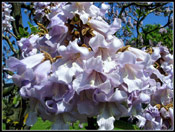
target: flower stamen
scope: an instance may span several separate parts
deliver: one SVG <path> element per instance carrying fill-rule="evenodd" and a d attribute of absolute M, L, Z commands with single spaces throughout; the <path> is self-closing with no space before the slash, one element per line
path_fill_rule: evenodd
<path fill-rule="evenodd" d="M 155 105 L 158 109 L 159 111 L 163 106 L 168 112 L 169 108 L 173 108 L 173 105 L 174 104 L 170 103 L 166 105 L 157 104 Z"/>
<path fill-rule="evenodd" d="M 38 35 L 41 37 L 45 35 L 45 34 L 49 34 L 48 33 L 47 27 L 46 29 L 43 24 L 39 23 L 36 24 L 40 27 L 38 28 L 39 30 Z"/>
<path fill-rule="evenodd" d="M 90 51 L 91 51 L 93 50 L 86 45 L 87 44 L 82 44 L 81 47 L 85 47 L 86 48 Z"/>
<path fill-rule="evenodd" d="M 62 58 L 62 56 L 57 56 L 53 58 L 52 57 L 50 54 L 45 51 L 41 50 L 41 53 L 44 53 L 44 59 L 41 61 L 43 62 L 47 60 L 50 60 L 51 63 L 55 62 L 56 60 Z"/>
<path fill-rule="evenodd" d="M 151 47 L 147 49 L 146 52 L 150 54 L 154 53 L 153 52 L 153 49 Z"/>
<path fill-rule="evenodd" d="M 119 49 L 116 53 L 121 52 L 127 51 L 129 47 L 130 47 L 132 46 L 128 45 L 126 46 L 125 46 Z"/>

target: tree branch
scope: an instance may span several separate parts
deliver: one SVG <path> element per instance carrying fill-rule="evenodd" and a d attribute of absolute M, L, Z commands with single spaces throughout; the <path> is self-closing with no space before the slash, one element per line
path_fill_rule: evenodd
<path fill-rule="evenodd" d="M 8 30 L 6 31 L 9 33 L 14 37 L 16 38 L 14 39 L 21 39 L 19 38 L 16 36 L 14 35 L 16 34 L 14 34 Z"/>
<path fill-rule="evenodd" d="M 14 84 L 13 83 L 11 84 L 4 84 L 3 89 L 3 97 L 7 96 L 8 95 L 12 92 L 14 88 Z"/>
<path fill-rule="evenodd" d="M 17 40 L 19 40 L 18 36 L 20 36 L 19 31 L 19 27 L 23 28 L 22 22 L 21 7 L 21 3 L 11 3 L 12 5 L 12 13 L 11 11 L 13 18 L 14 16 L 15 21 L 12 21 L 13 33 L 14 31 L 15 36 L 17 36 Z"/>
<path fill-rule="evenodd" d="M 121 16 L 125 9 L 126 8 L 132 5 L 135 5 L 135 3 L 130 3 L 130 4 L 123 6 L 119 14 L 118 18 L 121 18 Z"/>
<path fill-rule="evenodd" d="M 142 30 L 145 34 L 145 36 L 150 33 L 154 31 L 158 30 L 167 26 L 170 24 L 170 17 L 173 12 L 172 10 L 170 14 L 169 13 L 168 21 L 164 26 L 160 27 L 156 27 L 156 28 L 151 30 L 147 32 L 144 31 L 142 27 Z"/>
<path fill-rule="evenodd" d="M 24 9 L 32 10 L 33 8 L 34 7 L 30 4 L 31 5 L 25 5 L 27 4 L 23 3 L 21 4 L 21 8 L 26 8 Z"/>
<path fill-rule="evenodd" d="M 16 56 L 18 53 L 14 48 L 9 38 L 10 37 L 5 36 L 2 34 L 3 39 L 6 40 L 10 47 L 12 51 L 13 51 Z"/>

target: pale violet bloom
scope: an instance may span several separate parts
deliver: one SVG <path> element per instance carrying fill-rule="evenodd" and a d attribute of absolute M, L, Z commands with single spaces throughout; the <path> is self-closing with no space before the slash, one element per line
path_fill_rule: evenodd
<path fill-rule="evenodd" d="M 128 116 L 128 112 L 126 106 L 119 104 L 121 103 L 116 102 L 112 102 L 112 103 L 109 102 L 107 103 L 100 104 L 102 105 L 98 107 L 100 107 L 100 111 L 97 117 L 97 123 L 99 127 L 99 130 L 113 130 L 114 128 L 114 122 L 117 118 L 117 120 L 121 117 L 123 117 Z"/>
<path fill-rule="evenodd" d="M 110 25 L 100 17 L 95 18 L 97 19 L 93 18 L 95 19 L 90 19 L 88 22 L 92 28 L 96 31 L 100 33 L 106 37 L 109 35 L 112 35 L 116 32 L 121 28 L 121 20 L 117 18 L 116 17 L 111 25 Z"/>
<path fill-rule="evenodd" d="M 53 16 L 57 14 L 60 10 L 55 10 L 55 8 L 60 8 L 60 3 L 58 2 L 34 2 L 34 6 L 33 7 L 35 10 L 34 14 L 36 15 L 34 17 L 37 21 L 38 19 L 38 22 L 42 23 L 44 20 L 44 18 L 50 20 L 51 16 Z M 53 12 L 55 13 L 52 13 Z M 53 15 L 50 15 L 51 14 Z"/>
<path fill-rule="evenodd" d="M 37 99 L 31 98 L 29 100 L 28 115 L 28 116 L 25 123 L 27 126 L 32 126 L 36 123 L 38 116 L 37 109 L 39 101 L 35 100 Z"/>
<path fill-rule="evenodd" d="M 85 68 L 82 74 L 78 75 L 74 81 L 73 82 L 73 87 L 77 93 L 79 93 L 83 90 L 93 88 L 98 88 L 103 89 L 108 93 L 110 90 L 110 88 L 106 87 L 110 85 L 109 79 L 108 81 L 107 78 L 102 72 L 102 61 L 100 56 L 96 58 L 93 58 L 93 57 L 88 60 L 87 61 L 85 65 Z"/>
<path fill-rule="evenodd" d="M 12 78 L 14 82 L 17 86 L 21 87 L 20 92 L 21 96 L 22 96 L 25 98 L 29 98 L 32 96 L 36 96 L 36 94 L 32 93 L 33 92 L 35 92 L 35 88 L 32 87 L 35 85 L 39 85 L 41 84 L 48 79 L 48 77 L 51 71 L 51 64 L 50 60 L 45 60 L 47 61 L 42 62 L 44 58 L 44 54 L 42 53 L 27 57 L 21 60 L 15 59 L 17 58 L 11 57 L 8 61 L 7 59 L 7 63 L 8 69 L 14 72 L 16 72 L 16 74 L 14 74 Z M 32 89 L 32 92 L 31 91 Z"/>
<path fill-rule="evenodd" d="M 58 14 L 51 18 L 50 21 L 50 22 L 47 28 L 50 29 L 49 34 L 49 35 L 53 37 L 54 35 L 55 37 L 55 35 L 59 37 L 60 36 L 63 34 L 65 34 L 68 30 L 68 28 L 65 24 L 65 23 L 67 19 L 66 17 L 61 14 L 63 13 L 58 13 Z M 61 39 L 60 37 L 59 39 Z"/>
<path fill-rule="evenodd" d="M 174 113 L 173 108 L 169 108 L 169 114 L 171 121 L 171 128 L 174 129 Z"/>
<path fill-rule="evenodd" d="M 103 15 L 104 17 L 105 13 L 107 13 L 107 12 L 110 7 L 111 6 L 104 3 L 101 4 L 101 10 L 100 8 L 101 14 L 102 17 Z"/>
<path fill-rule="evenodd" d="M 139 49 L 133 47 L 129 47 L 128 50 L 134 54 L 135 56 L 136 54 L 136 59 L 137 63 L 136 61 L 137 64 L 142 64 L 146 67 L 149 67 L 152 63 L 151 56 L 147 53 Z"/>
<path fill-rule="evenodd" d="M 89 44 L 92 48 L 94 52 L 96 52 L 100 49 L 98 48 L 103 48 L 109 50 L 107 51 L 111 53 L 110 54 L 108 53 L 110 55 L 116 54 L 115 53 L 119 48 L 123 47 L 124 43 L 123 45 L 123 41 L 115 37 L 110 36 L 112 37 L 109 38 L 107 40 L 104 35 L 96 31 L 94 31 L 95 37 L 91 38 L 89 42 Z M 104 55 L 103 56 L 104 58 Z"/>
<path fill-rule="evenodd" d="M 78 14 L 79 15 L 81 20 L 82 20 L 83 24 L 86 24 L 88 21 L 89 17 L 97 17 L 98 14 L 100 14 L 100 9 L 94 5 L 93 4 L 92 2 L 71 2 L 71 3 L 64 6 L 63 9 L 64 15 L 71 19 L 75 14 Z"/>
<path fill-rule="evenodd" d="M 11 4 L 4 2 L 2 2 L 2 32 L 4 32 L 12 30 L 12 27 L 11 22 L 15 20 L 10 14 L 12 10 L 11 11 L 12 5 Z"/>
<path fill-rule="evenodd" d="M 114 124 L 113 126 L 115 119 L 115 118 L 108 113 L 110 112 L 107 112 L 107 108 L 105 106 L 102 110 L 101 115 L 100 113 L 97 117 L 97 121 L 99 128 L 99 130 L 110 130 L 114 129 Z"/>
<path fill-rule="evenodd" d="M 158 60 L 161 56 L 160 53 L 160 48 L 158 47 L 153 47 L 154 52 L 151 54 L 151 57 L 153 60 L 154 61 Z"/>
<path fill-rule="evenodd" d="M 138 126 L 145 129 L 146 130 L 161 130 L 163 121 L 160 115 L 160 113 L 158 109 L 157 109 L 155 105 L 154 107 L 149 104 L 147 108 L 146 108 L 142 114 L 143 115 L 136 115 L 135 117 L 139 120 L 138 122 Z"/>
<path fill-rule="evenodd" d="M 72 42 L 71 41 L 67 47 L 63 45 L 59 46 L 58 47 L 58 51 L 62 57 L 62 58 L 57 61 L 57 62 L 53 64 L 53 72 L 54 72 L 52 76 L 53 76 L 59 80 L 61 80 L 67 83 L 71 83 L 73 79 L 74 76 L 76 76 L 82 72 L 83 72 L 83 67 L 84 63 L 83 58 L 85 59 L 89 54 L 89 52 L 87 48 L 83 47 L 79 47 L 77 43 L 77 39 Z"/>
<path fill-rule="evenodd" d="M 89 42 L 89 44 L 92 48 L 94 54 L 94 58 L 95 57 L 101 56 L 103 61 L 103 65 L 104 65 L 103 67 L 104 73 L 108 73 L 112 70 L 115 69 L 116 65 L 115 59 L 114 61 L 113 58 L 115 57 L 115 53 L 118 49 L 122 47 L 123 45 L 122 41 L 121 41 L 117 38 L 113 38 L 109 41 L 108 39 L 108 42 L 106 41 L 104 36 L 99 33 L 95 31 L 94 30 L 95 37 L 91 38 Z"/>
<path fill-rule="evenodd" d="M 36 123 L 37 119 L 37 112 L 29 112 L 26 122 L 27 127 L 28 126 L 32 126 Z"/>
<path fill-rule="evenodd" d="M 69 125 L 65 122 L 63 117 L 60 115 L 56 117 L 58 118 L 56 119 L 55 120 L 55 121 L 53 125 L 52 126 L 52 130 L 68 130 L 69 129 Z"/>
<path fill-rule="evenodd" d="M 131 115 L 135 115 L 139 114 L 142 110 L 142 104 L 147 104 L 149 103 L 151 99 L 150 96 L 152 94 L 149 94 L 144 91 L 140 91 L 136 90 L 138 91 L 134 91 L 128 95 L 127 101 L 128 105 L 128 111 Z"/>
<path fill-rule="evenodd" d="M 7 61 L 6 64 L 7 62 L 7 66 L 9 70 L 13 72 L 17 72 L 17 74 L 20 74 L 24 72 L 26 68 L 32 68 L 39 64 L 40 63 L 41 63 L 44 58 L 44 54 L 42 53 L 41 53 L 31 56 L 25 58 L 21 60 L 18 60 L 18 59 L 14 57 L 10 57 Z"/>
<path fill-rule="evenodd" d="M 121 75 L 123 79 L 123 80 L 128 86 L 128 92 L 130 93 L 135 90 L 141 90 L 143 87 L 143 80 L 148 79 L 144 76 L 143 72 L 144 68 L 145 64 L 144 66 L 141 62 L 140 65 L 137 60 L 137 56 L 131 52 L 130 51 L 126 51 L 124 52 L 119 55 L 117 60 L 116 60 L 121 66 Z"/>
<path fill-rule="evenodd" d="M 22 38 L 19 42 L 18 40 L 18 44 L 21 50 L 22 50 L 22 54 L 23 58 L 27 57 L 28 56 L 35 55 L 38 51 L 37 47 L 37 43 L 36 42 L 39 37 L 39 35 L 32 35 L 28 38 Z"/>
<path fill-rule="evenodd" d="M 32 110 L 31 108 L 30 111 L 29 116 L 26 124 L 31 126 L 32 124 L 36 122 L 36 113 L 39 113 L 39 116 L 41 116 L 43 120 L 49 120 L 55 123 L 53 124 L 52 128 L 55 129 L 68 129 L 68 124 L 65 123 L 68 121 L 70 121 L 70 117 L 74 122 L 76 120 L 75 117 L 74 117 L 70 114 L 67 112 L 71 112 L 74 105 L 75 100 L 71 101 L 73 99 L 74 95 L 74 91 L 71 86 L 66 84 L 63 82 L 52 79 L 50 81 L 49 79 L 41 85 L 35 85 L 27 91 L 25 91 L 29 98 L 32 103 L 32 100 L 35 100 L 35 103 L 29 105 L 31 105 L 30 107 L 34 109 Z M 66 124 L 64 125 L 66 126 L 62 125 L 60 127 L 60 123 Z M 56 123 L 58 123 L 59 121 L 59 124 Z"/>
<path fill-rule="evenodd" d="M 46 34 L 42 37 L 39 37 L 36 42 L 37 44 L 37 49 L 44 51 L 48 53 L 52 56 L 54 56 L 58 55 L 57 46 L 61 44 L 60 43 L 63 41 L 59 39 L 61 36 L 60 37 L 56 35 L 56 36 L 53 37 L 48 34 Z"/>
<path fill-rule="evenodd" d="M 36 92 L 34 93 L 40 93 L 37 97 L 38 100 L 40 100 L 41 105 L 44 107 L 46 112 L 52 114 L 58 114 L 71 111 L 72 108 L 74 103 L 73 100 L 70 104 L 70 100 L 72 100 L 74 95 L 74 91 L 71 86 L 72 85 L 68 85 L 63 82 L 55 80 L 56 81 L 51 80 L 47 80 L 49 81 L 45 82 L 43 86 L 39 86 L 35 85 L 34 87 Z"/>

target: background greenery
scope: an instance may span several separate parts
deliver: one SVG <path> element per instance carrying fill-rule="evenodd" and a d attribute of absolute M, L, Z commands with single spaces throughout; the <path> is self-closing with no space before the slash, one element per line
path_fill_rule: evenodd
<path fill-rule="evenodd" d="M 114 131 L 115 130 L 140 130 L 136 125 L 129 123 L 125 121 L 119 120 L 120 121 L 115 121 L 114 125 L 115 125 Z M 44 121 L 39 117 L 37 121 L 30 129 L 31 130 L 51 130 L 51 128 L 52 122 L 48 121 Z M 82 126 L 84 127 L 80 128 L 79 126 L 80 122 L 78 121 L 75 123 L 71 126 L 70 125 L 70 130 L 87 130 L 87 128 L 85 128 L 89 125 L 87 123 L 83 123 Z M 4 122 L 3 124 L 3 129 L 4 131 L 6 126 Z"/>

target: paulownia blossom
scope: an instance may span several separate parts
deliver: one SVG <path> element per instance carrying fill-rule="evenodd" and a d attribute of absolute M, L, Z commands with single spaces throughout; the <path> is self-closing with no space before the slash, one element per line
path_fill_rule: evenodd
<path fill-rule="evenodd" d="M 77 2 L 59 3 L 55 2 L 41 3 L 35 3 L 36 14 L 46 17 L 48 24 L 42 26 L 43 18 L 37 25 L 46 31 L 43 33 L 39 32 L 38 35 L 32 35 L 28 38 L 22 38 L 18 43 L 22 50 L 24 56 L 21 60 L 11 57 L 7 62 L 8 69 L 16 73 L 12 77 L 15 84 L 20 87 L 20 95 L 25 99 L 29 99 L 30 105 L 30 111 L 26 124 L 31 126 L 36 122 L 37 116 L 41 116 L 43 120 L 49 120 L 53 122 L 52 129 L 56 130 L 61 129 L 69 129 L 69 124 L 78 120 L 82 123 L 87 122 L 87 118 L 92 117 L 96 117 L 99 130 L 110 130 L 114 129 L 114 121 L 118 120 L 122 117 L 134 117 L 138 119 L 137 125 L 142 128 L 152 130 L 171 129 L 174 123 L 172 102 L 173 98 L 172 94 L 173 90 L 172 82 L 173 76 L 173 56 L 169 53 L 168 49 L 160 45 L 151 49 L 139 49 L 124 45 L 123 41 L 113 35 L 121 28 L 121 20 L 115 18 L 111 25 L 104 21 L 103 17 L 109 8 L 107 4 L 103 3 L 100 8 L 96 7 L 92 2 Z"/>
<path fill-rule="evenodd" d="M 11 22 L 15 20 L 13 17 L 13 16 L 10 15 L 10 14 L 12 10 L 11 9 L 12 5 L 8 3 L 4 2 L 2 2 L 2 32 L 6 32 L 12 30 L 12 27 Z"/>

